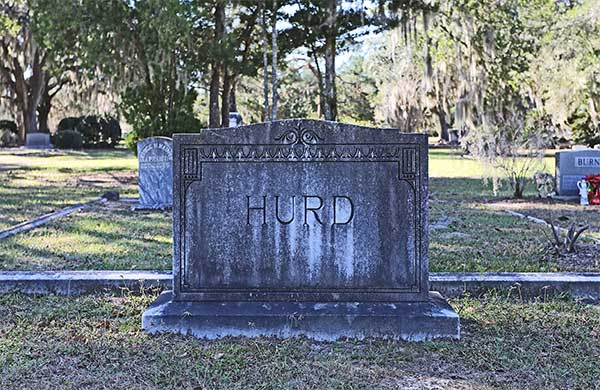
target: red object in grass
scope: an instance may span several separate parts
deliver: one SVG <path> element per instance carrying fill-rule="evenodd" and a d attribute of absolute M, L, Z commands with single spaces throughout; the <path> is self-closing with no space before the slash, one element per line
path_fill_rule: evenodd
<path fill-rule="evenodd" d="M 590 184 L 590 188 L 588 192 L 588 198 L 589 204 L 600 205 L 600 173 L 595 175 L 589 175 L 584 178 Z"/>

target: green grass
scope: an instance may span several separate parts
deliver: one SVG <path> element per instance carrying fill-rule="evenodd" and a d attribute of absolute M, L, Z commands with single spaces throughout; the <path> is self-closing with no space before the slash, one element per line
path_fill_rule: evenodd
<path fill-rule="evenodd" d="M 105 192 L 117 190 L 124 196 L 133 196 L 138 192 L 134 186 L 108 183 L 103 185 L 89 181 L 79 181 L 80 178 L 108 177 L 121 173 L 135 173 L 137 162 L 131 152 L 125 149 L 80 151 L 39 151 L 15 149 L 0 150 L 0 221 L 0 230 L 70 205 L 88 201 L 101 195 Z"/>
<path fill-rule="evenodd" d="M 133 296 L 127 294 L 121 297 L 89 296 L 73 298 L 51 296 L 34 298 L 17 295 L 0 296 L 0 388 L 38 389 L 47 388 L 79 389 L 130 388 L 246 389 L 251 388 L 443 388 L 476 389 L 488 388 L 537 389 L 593 389 L 600 375 L 600 315 L 599 308 L 566 300 L 553 299 L 525 304 L 513 299 L 491 295 L 479 300 L 465 298 L 451 302 L 461 316 L 463 336 L 461 341 L 441 341 L 422 343 L 410 343 L 386 340 L 341 341 L 333 343 L 313 342 L 303 338 L 280 340 L 267 338 L 208 341 L 173 335 L 150 336 L 140 330 L 141 313 L 153 299 L 153 295 Z"/>
<path fill-rule="evenodd" d="M 600 207 L 583 208 L 570 204 L 556 203 L 549 205 L 535 201 L 533 185 L 529 186 L 526 194 L 530 199 L 526 202 L 509 201 L 510 189 L 506 185 L 495 195 L 491 183 L 482 181 L 483 171 L 480 163 L 451 149 L 431 149 L 430 154 L 430 221 L 435 222 L 448 217 L 454 222 L 446 229 L 434 231 L 430 236 L 430 270 L 435 271 L 600 271 L 599 255 L 583 261 L 557 255 L 548 250 L 548 229 L 542 226 L 510 216 L 504 210 L 511 209 L 542 217 L 550 214 L 590 224 L 591 234 L 600 237 Z M 42 227 L 0 242 L 0 269 L 40 270 L 49 269 L 169 269 L 171 265 L 171 218 L 169 213 L 132 213 L 127 205 L 111 203 L 58 219 Z M 0 152 L 0 229 L 71 204 L 90 200 L 109 190 L 118 190 L 122 196 L 137 196 L 136 175 L 136 158 L 126 149 L 80 152 L 33 152 L 14 149 Z M 551 153 L 545 160 L 547 170 L 553 171 Z M 597 251 L 595 246 L 587 251 Z"/>
<path fill-rule="evenodd" d="M 0 244 L 0 270 L 20 269 L 24 270 L 99 269 L 170 269 L 172 264 L 171 247 L 171 216 L 169 212 L 131 212 L 129 204 L 113 203 L 108 205 L 100 205 L 61 218 L 25 234 L 17 235 Z"/>
<path fill-rule="evenodd" d="M 0 296 L 0 389 L 34 389 L 175 388 L 204 389 L 221 388 L 325 388 L 590 389 L 597 388 L 600 375 L 600 307 L 558 298 L 523 303 L 517 298 L 490 294 L 478 300 L 466 298 L 450 301 L 462 319 L 463 340 L 409 343 L 386 340 L 341 341 L 334 343 L 320 343 L 301 338 L 287 340 L 230 338 L 212 342 L 174 335 L 149 336 L 140 330 L 141 313 L 156 296 L 143 292 L 138 296 L 126 293 L 119 297 L 98 295 L 78 297 L 29 297 L 13 294 Z M 431 186 L 430 219 L 434 222 L 449 216 L 453 221 L 448 229 L 431 232 L 430 259 L 431 271 L 512 271 L 599 270 L 598 262 L 574 266 L 548 251 L 542 227 L 505 214 L 507 208 L 542 216 L 547 212 L 590 223 L 597 234 L 598 208 L 582 209 L 572 205 L 506 201 L 510 189 L 505 188 L 497 195 L 481 179 L 483 172 L 479 164 L 452 151 L 434 149 L 430 160 Z M 54 221 L 42 227 L 0 242 L 0 269 L 169 269 L 171 264 L 171 214 L 162 212 L 131 212 L 125 203 L 106 203 Z M 135 159 L 128 150 L 55 153 L 14 150 L 0 152 L 0 229 L 64 206 L 92 199 L 109 190 L 119 190 L 122 196 L 136 196 Z"/>

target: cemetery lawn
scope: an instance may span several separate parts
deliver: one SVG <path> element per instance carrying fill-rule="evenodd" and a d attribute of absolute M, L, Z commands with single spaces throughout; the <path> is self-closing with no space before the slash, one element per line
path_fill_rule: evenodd
<path fill-rule="evenodd" d="M 333 343 L 314 342 L 306 339 L 227 339 L 210 342 L 177 335 L 148 336 L 140 328 L 141 314 L 156 296 L 152 293 L 136 296 L 126 293 L 120 297 L 97 295 L 73 297 L 6 295 L 0 297 L 0 388 L 40 389 L 44 388 L 87 389 L 122 388 L 186 388 L 190 389 L 235 388 L 444 388 L 467 389 L 497 388 L 532 389 L 594 389 L 600 376 L 600 308 L 560 298 L 524 303 L 509 297 L 490 294 L 479 300 L 467 298 L 450 300 L 462 320 L 462 340 L 410 343 L 385 340 L 341 341 Z"/>
<path fill-rule="evenodd" d="M 509 198 L 510 188 L 505 185 L 497 195 L 493 194 L 491 183 L 484 184 L 482 167 L 478 162 L 451 149 L 431 149 L 430 154 L 430 223 L 446 222 L 430 233 L 430 270 L 434 272 L 457 271 L 483 272 L 488 271 L 509 272 L 600 271 L 600 245 L 589 240 L 581 241 L 578 254 L 559 256 L 549 248 L 550 229 L 541 225 L 519 219 L 504 212 L 510 210 L 547 219 L 559 219 L 565 227 L 570 221 L 590 224 L 590 236 L 600 239 L 600 207 L 582 208 L 574 204 L 556 202 L 549 204 L 536 199 L 533 185 L 529 184 L 525 201 L 516 201 Z M 0 241 L 0 270 L 170 269 L 171 265 L 171 217 L 169 212 L 132 212 L 128 203 L 110 201 L 53 221 L 37 229 Z M 91 200 L 108 191 L 119 191 L 122 197 L 137 196 L 137 160 L 127 149 L 55 152 L 7 149 L 0 151 L 0 230 L 66 206 Z M 545 160 L 545 171 L 554 172 L 553 158 L 550 153 Z"/>

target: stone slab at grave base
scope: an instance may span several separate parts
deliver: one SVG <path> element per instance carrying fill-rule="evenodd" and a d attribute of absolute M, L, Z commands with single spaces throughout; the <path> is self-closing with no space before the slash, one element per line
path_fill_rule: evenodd
<path fill-rule="evenodd" d="M 137 205 L 131 207 L 132 212 L 133 211 L 167 211 L 172 210 L 172 204 L 156 204 L 151 206 L 138 203 Z"/>
<path fill-rule="evenodd" d="M 177 333 L 201 338 L 214 339 L 230 336 L 258 337 L 262 336 L 284 338 L 298 336 L 302 336 L 321 341 L 333 341 L 343 337 L 353 338 L 378 337 L 411 341 L 422 341 L 441 338 L 460 339 L 460 322 L 457 314 L 438 292 L 431 292 L 427 302 L 397 302 L 391 303 L 369 302 L 255 302 L 191 301 L 173 301 L 171 290 L 161 294 L 157 299 L 144 313 L 142 319 L 142 328 L 150 333 Z"/>
<path fill-rule="evenodd" d="M 50 135 L 46 133 L 37 132 L 39 133 L 28 133 L 26 136 L 26 141 L 25 146 L 29 148 L 44 149 L 48 149 L 52 148 L 52 144 L 50 142 Z"/>
<path fill-rule="evenodd" d="M 550 197 L 554 200 L 568 202 L 579 202 L 580 198 L 580 196 L 578 195 L 553 195 Z"/>

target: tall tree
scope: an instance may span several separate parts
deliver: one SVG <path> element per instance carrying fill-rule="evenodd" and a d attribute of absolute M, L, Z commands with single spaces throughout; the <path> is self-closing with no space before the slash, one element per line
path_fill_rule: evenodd
<path fill-rule="evenodd" d="M 263 0 L 261 10 L 261 19 L 262 39 L 263 61 L 263 94 L 264 104 L 263 102 L 264 110 L 264 120 L 268 122 L 271 120 L 271 113 L 269 109 L 269 89 L 268 66 L 268 52 L 269 48 L 268 43 L 267 12 L 267 8 L 266 1 Z"/>
<path fill-rule="evenodd" d="M 325 119 L 330 120 L 336 120 L 337 116 L 337 103 L 336 80 L 336 68 L 335 64 L 337 40 L 337 0 L 329 0 L 327 8 L 326 31 L 325 54 L 324 52 L 325 62 L 325 80 L 324 84 L 325 90 L 325 108 L 324 106 Z"/>
<path fill-rule="evenodd" d="M 307 55 L 312 61 L 311 69 L 313 69 L 318 81 L 321 112 L 327 120 L 337 120 L 336 72 L 335 59 L 338 53 L 348 49 L 360 35 L 370 32 L 366 27 L 373 21 L 365 5 L 348 0 L 295 0 L 290 3 L 295 11 L 286 16 L 287 27 L 280 32 L 280 42 L 295 48 L 304 47 Z"/>
<path fill-rule="evenodd" d="M 90 0 L 63 3 L 59 8 L 53 0 L 37 0 L 37 12 L 45 14 L 45 30 L 52 39 L 61 43 L 62 52 L 75 56 L 90 78 L 95 79 L 99 77 L 110 78 L 118 86 L 121 97 L 121 108 L 126 120 L 134 127 L 133 140 L 154 135 L 169 135 L 175 131 L 186 131 L 200 127 L 198 121 L 194 118 L 193 105 L 196 96 L 194 82 L 207 65 L 203 51 L 207 46 L 197 46 L 197 37 L 205 32 L 211 15 L 187 1 L 171 0 L 136 0 L 132 1 L 108 0 L 100 3 Z"/>
<path fill-rule="evenodd" d="M 271 119 L 275 121 L 278 117 L 278 93 L 277 89 L 278 77 L 277 63 L 278 59 L 278 45 L 277 38 L 278 40 L 277 25 L 277 18 L 278 11 L 277 0 L 273 0 L 273 13 L 271 26 L 272 42 L 272 63 L 271 61 L 272 69 L 271 73 L 272 81 L 272 108 Z"/>
<path fill-rule="evenodd" d="M 33 13 L 29 3 L 22 1 L 15 1 L 1 0 L 0 5 L 0 34 L 0 85 L 4 87 L 2 103 L 7 104 L 14 104 L 16 108 L 20 142 L 25 143 L 26 134 L 37 132 L 40 128 L 38 120 L 38 110 L 41 110 L 41 127 L 47 130 L 47 116 L 51 106 L 51 100 L 57 90 L 62 87 L 63 82 L 54 77 L 49 70 L 53 62 L 57 64 L 61 61 L 51 51 L 42 45 L 44 40 L 34 34 L 34 26 Z"/>
<path fill-rule="evenodd" d="M 221 123 L 221 113 L 219 109 L 219 93 L 220 87 L 221 71 L 223 68 L 223 61 L 217 53 L 213 53 L 213 58 L 211 62 L 210 96 L 209 127 L 213 128 L 220 127 Z M 217 0 L 214 9 L 214 36 L 213 45 L 217 48 L 221 48 L 224 44 L 223 40 L 225 31 L 225 4 L 222 0 Z"/>

